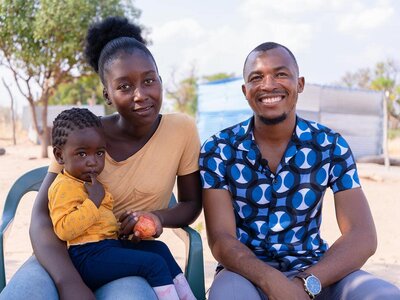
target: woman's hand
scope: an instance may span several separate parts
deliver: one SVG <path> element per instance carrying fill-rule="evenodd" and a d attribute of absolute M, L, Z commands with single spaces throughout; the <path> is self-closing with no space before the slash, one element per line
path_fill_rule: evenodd
<path fill-rule="evenodd" d="M 152 219 L 156 227 L 156 233 L 153 237 L 157 238 L 161 235 L 163 231 L 163 227 L 160 220 L 157 215 L 150 212 L 140 211 L 134 212 L 130 210 L 122 214 L 119 219 L 120 224 L 119 235 L 122 238 L 126 238 L 133 234 L 132 240 L 137 241 L 139 240 L 139 232 L 134 232 L 134 227 L 138 220 L 141 215 L 148 217 Z"/>
<path fill-rule="evenodd" d="M 96 298 L 91 289 L 86 286 L 82 281 L 82 283 L 76 282 L 72 282 L 74 283 L 67 283 L 60 289 L 58 289 L 59 295 L 60 300 L 76 299 L 95 300 Z"/>

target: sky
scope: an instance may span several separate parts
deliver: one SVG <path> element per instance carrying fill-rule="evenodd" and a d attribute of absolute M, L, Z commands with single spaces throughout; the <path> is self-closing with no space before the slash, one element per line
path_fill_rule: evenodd
<path fill-rule="evenodd" d="M 324 84 L 335 84 L 348 71 L 355 71 L 360 68 L 373 67 L 377 62 L 391 58 L 400 61 L 400 0 L 282 0 L 278 1 L 256 0 L 235 0 L 203 1 L 167 0 L 159 1 L 135 0 L 135 5 L 142 10 L 141 22 L 151 30 L 150 37 L 153 43 L 149 48 L 153 52 L 161 73 L 167 78 L 173 70 L 180 70 L 181 74 L 188 74 L 191 66 L 195 65 L 200 76 L 223 72 L 234 73 L 240 77 L 245 58 L 252 49 L 263 42 L 270 41 L 281 43 L 291 49 L 297 58 L 301 73 L 309 83 Z"/>
<path fill-rule="evenodd" d="M 288 47 L 296 56 L 300 69 L 300 73 L 309 83 L 335 85 L 347 71 L 354 72 L 361 68 L 373 68 L 376 63 L 390 58 L 400 63 L 400 0 L 281 0 L 277 1 L 257 0 L 207 0 L 199 1 L 177 0 L 135 0 L 134 5 L 143 11 L 139 22 L 150 30 L 148 36 L 152 43 L 149 47 L 156 60 L 161 75 L 166 85 L 171 83 L 172 73 L 176 80 L 187 76 L 194 66 L 199 77 L 220 72 L 233 73 L 240 77 L 245 58 L 250 51 L 261 43 L 268 41 L 278 42 Z M 1 82 L 0 87 L 0 105 L 9 106 L 9 97 Z"/>

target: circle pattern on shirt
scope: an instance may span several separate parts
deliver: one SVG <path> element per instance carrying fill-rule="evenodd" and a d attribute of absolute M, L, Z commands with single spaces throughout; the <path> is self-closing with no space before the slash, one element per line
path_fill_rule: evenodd
<path fill-rule="evenodd" d="M 236 220 L 238 239 L 250 247 L 258 249 L 272 260 L 279 256 L 287 266 L 305 266 L 304 255 L 307 251 L 325 251 L 327 246 L 318 233 L 321 220 L 321 199 L 327 187 L 331 186 L 334 192 L 359 186 L 359 181 L 350 149 L 345 140 L 339 135 L 316 123 L 308 122 L 300 119 L 296 126 L 293 137 L 286 150 L 281 163 L 283 167 L 274 175 L 260 163 L 261 156 L 254 140 L 253 133 L 248 134 L 246 126 L 236 127 L 224 133 L 227 137 L 223 142 L 213 139 L 210 145 L 206 142 L 203 146 L 202 153 L 209 151 L 207 155 L 201 155 L 200 161 L 203 166 L 201 173 L 204 187 L 219 188 L 226 188 L 232 195 Z M 297 255 L 286 254 L 291 251 Z"/>

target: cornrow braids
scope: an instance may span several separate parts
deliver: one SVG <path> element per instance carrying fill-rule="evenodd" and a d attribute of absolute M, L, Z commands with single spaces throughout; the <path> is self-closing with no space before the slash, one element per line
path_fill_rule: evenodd
<path fill-rule="evenodd" d="M 62 147 L 66 142 L 69 134 L 73 131 L 77 129 L 92 128 L 90 127 L 103 128 L 99 117 L 94 114 L 86 108 L 73 108 L 66 110 L 62 111 L 55 119 L 53 123 L 52 134 L 52 143 L 53 147 Z"/>

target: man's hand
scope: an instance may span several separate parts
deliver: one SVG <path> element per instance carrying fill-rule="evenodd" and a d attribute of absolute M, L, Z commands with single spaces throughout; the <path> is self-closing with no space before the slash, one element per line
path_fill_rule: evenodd
<path fill-rule="evenodd" d="M 293 280 L 288 279 L 282 272 L 279 276 L 275 276 L 273 282 L 269 282 L 267 291 L 264 287 L 260 287 L 270 300 L 285 300 L 289 299 L 294 300 L 309 300 L 310 298 L 306 292 L 304 288 L 303 283 L 300 279 L 296 278 L 292 279 Z"/>
<path fill-rule="evenodd" d="M 135 212 L 131 211 L 127 211 L 121 215 L 119 219 L 120 225 L 119 233 L 120 237 L 124 237 L 129 236 L 133 234 L 132 240 L 135 241 L 141 240 L 139 238 L 139 232 L 134 232 L 134 227 L 138 220 L 141 215 L 151 218 L 156 226 L 156 233 L 153 237 L 157 238 L 162 234 L 163 228 L 159 218 L 155 214 L 148 212 L 141 211 Z"/>
<path fill-rule="evenodd" d="M 105 195 L 105 191 L 103 186 L 97 179 L 95 174 L 91 174 L 91 183 L 84 182 L 84 186 L 88 194 L 90 200 L 92 200 L 94 204 L 98 207 L 99 207 Z"/>

